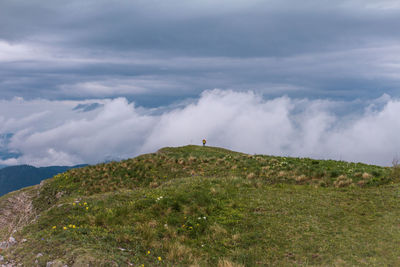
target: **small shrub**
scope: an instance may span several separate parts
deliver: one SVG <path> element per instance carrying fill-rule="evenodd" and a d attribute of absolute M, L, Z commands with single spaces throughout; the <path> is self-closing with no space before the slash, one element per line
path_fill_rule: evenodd
<path fill-rule="evenodd" d="M 334 170 L 330 172 L 330 177 L 335 178 L 339 176 L 339 172 L 335 170 Z"/>
<path fill-rule="evenodd" d="M 377 171 L 378 170 L 374 170 L 374 172 L 373 170 L 371 174 L 375 177 L 377 177 L 381 176 L 381 172 Z"/>
<path fill-rule="evenodd" d="M 400 160 L 396 157 L 397 158 L 393 159 L 392 164 L 392 178 L 395 179 L 400 179 Z"/>

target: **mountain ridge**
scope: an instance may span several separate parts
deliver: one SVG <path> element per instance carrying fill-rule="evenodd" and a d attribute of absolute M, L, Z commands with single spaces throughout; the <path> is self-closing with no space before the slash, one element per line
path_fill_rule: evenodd
<path fill-rule="evenodd" d="M 56 166 L 40 167 L 36 167 L 29 165 L 23 164 L 25 165 L 7 166 L 0 169 L 0 196 L 13 191 L 29 186 L 35 185 L 40 183 L 41 181 L 51 177 L 59 173 L 61 173 L 73 168 L 79 168 L 87 165 L 65 166 Z"/>

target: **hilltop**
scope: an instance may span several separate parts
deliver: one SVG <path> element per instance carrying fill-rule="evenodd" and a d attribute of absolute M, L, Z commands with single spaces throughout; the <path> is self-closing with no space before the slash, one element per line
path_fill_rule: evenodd
<path fill-rule="evenodd" d="M 40 266 L 82 266 L 87 263 L 96 266 L 218 266 L 295 265 L 336 265 L 340 266 L 357 265 L 396 265 L 400 256 L 400 194 L 398 180 L 391 168 L 339 161 L 243 154 L 220 148 L 192 146 L 174 148 L 164 148 L 154 153 L 142 155 L 132 159 L 70 170 L 44 181 L 39 185 L 26 188 L 0 197 L 0 234 L 3 262 L 21 263 L 25 266 L 36 264 Z"/>

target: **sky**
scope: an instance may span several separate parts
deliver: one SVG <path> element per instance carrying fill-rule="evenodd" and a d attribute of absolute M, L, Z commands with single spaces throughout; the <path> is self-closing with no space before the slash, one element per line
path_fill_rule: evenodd
<path fill-rule="evenodd" d="M 397 115 L 400 110 L 400 43 L 400 2 L 396 0 L 309 0 L 305 1 L 285 0 L 189 0 L 185 1 L 137 0 L 69 0 L 1 0 L 0 5 L 0 165 L 30 164 L 35 166 L 89 164 L 132 157 L 157 150 L 162 147 L 201 143 L 205 137 L 209 144 L 249 153 L 344 160 L 389 166 L 400 153 L 400 139 L 396 138 L 400 125 Z"/>

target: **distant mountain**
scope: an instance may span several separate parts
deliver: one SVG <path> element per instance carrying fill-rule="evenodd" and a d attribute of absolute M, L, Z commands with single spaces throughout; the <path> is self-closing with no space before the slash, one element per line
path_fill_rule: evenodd
<path fill-rule="evenodd" d="M 1 196 L 9 192 L 17 190 L 21 188 L 38 184 L 43 180 L 51 177 L 59 173 L 61 173 L 73 168 L 82 167 L 86 165 L 68 166 L 61 166 L 39 167 L 39 168 L 27 165 L 20 165 L 16 166 L 12 166 L 1 168 L 0 166 L 0 196 Z"/>

